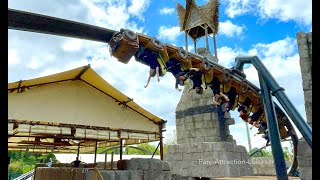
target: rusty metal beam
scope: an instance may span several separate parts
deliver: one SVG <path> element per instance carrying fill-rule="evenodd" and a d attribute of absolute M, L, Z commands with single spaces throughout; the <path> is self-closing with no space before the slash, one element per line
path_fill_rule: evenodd
<path fill-rule="evenodd" d="M 8 29 L 18 30 L 25 31 L 55 35 L 76 38 L 95 41 L 106 43 L 108 43 L 112 37 L 112 36 L 116 31 L 100 27 L 78 22 L 63 19 L 49 16 L 42 15 L 34 13 L 12 9 L 8 9 Z"/>

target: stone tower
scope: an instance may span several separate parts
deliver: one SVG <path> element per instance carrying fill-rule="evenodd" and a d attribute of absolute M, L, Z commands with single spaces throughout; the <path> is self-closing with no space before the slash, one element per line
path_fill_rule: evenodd
<path fill-rule="evenodd" d="M 223 116 L 225 109 L 221 108 L 225 106 L 214 107 L 212 103 L 212 90 L 208 87 L 204 94 L 200 95 L 192 91 L 188 95 L 187 93 L 188 89 L 193 86 L 191 80 L 185 87 L 176 109 L 176 122 L 177 144 L 169 146 L 167 154 L 164 156 L 164 160 L 169 162 L 170 164 L 172 174 L 176 174 L 184 176 L 201 177 L 232 177 L 253 175 L 253 169 L 248 165 L 249 159 L 245 146 L 236 145 L 236 142 L 230 134 L 229 125 L 234 124 L 234 119 L 232 118 L 225 119 Z"/>
<path fill-rule="evenodd" d="M 176 174 L 184 176 L 201 177 L 232 177 L 253 175 L 253 170 L 249 164 L 249 158 L 245 146 L 236 145 L 236 142 L 230 134 L 229 126 L 235 123 L 233 118 L 224 118 L 225 109 L 223 104 L 217 107 L 213 106 L 212 100 L 213 94 L 209 86 L 204 94 L 200 95 L 192 91 L 188 94 L 187 93 L 192 86 L 192 81 L 189 81 L 185 86 L 180 100 L 176 108 L 176 122 L 177 144 L 168 147 L 168 153 L 164 156 L 164 160 L 169 161 L 172 174 Z M 185 32 L 185 38 L 186 50 L 188 50 L 188 43 L 187 39 L 188 35 L 194 42 L 194 48 L 197 54 L 206 57 L 211 61 L 218 62 L 216 49 L 215 36 L 217 34 L 219 22 L 218 17 L 218 10 L 219 4 L 218 0 L 211 0 L 206 4 L 200 7 L 196 5 L 194 0 L 186 0 L 186 9 L 177 2 L 177 8 L 180 26 L 180 30 Z M 213 34 L 215 57 L 210 53 L 208 40 L 209 34 Z M 206 48 L 196 48 L 196 41 L 202 37 L 206 37 Z"/>

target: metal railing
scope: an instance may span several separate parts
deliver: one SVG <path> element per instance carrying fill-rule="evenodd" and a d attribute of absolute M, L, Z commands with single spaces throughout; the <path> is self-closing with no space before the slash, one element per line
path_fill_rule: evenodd
<path fill-rule="evenodd" d="M 20 176 L 14 179 L 15 180 L 22 180 L 33 179 L 33 177 L 35 170 L 34 169 L 30 171 L 24 174 L 23 174 Z"/>

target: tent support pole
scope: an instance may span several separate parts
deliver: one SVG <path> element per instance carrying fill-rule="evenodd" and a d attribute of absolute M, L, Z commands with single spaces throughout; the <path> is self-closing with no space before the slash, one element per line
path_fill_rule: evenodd
<path fill-rule="evenodd" d="M 122 150 L 123 148 L 122 139 L 120 139 L 120 160 L 122 160 L 122 156 L 123 152 Z"/>
<path fill-rule="evenodd" d="M 94 164 L 96 164 L 96 159 L 97 151 L 98 141 L 96 141 L 95 146 L 95 151 L 94 160 Z"/>
<path fill-rule="evenodd" d="M 106 151 L 105 156 L 104 169 L 105 171 L 107 168 L 107 153 Z"/>
<path fill-rule="evenodd" d="M 77 156 L 79 159 L 80 146 L 80 141 L 78 144 Z"/>
<path fill-rule="evenodd" d="M 160 133 L 160 143 L 159 141 L 160 147 L 160 159 L 163 160 L 163 138 L 162 129 L 162 125 L 161 123 L 159 127 Z"/>

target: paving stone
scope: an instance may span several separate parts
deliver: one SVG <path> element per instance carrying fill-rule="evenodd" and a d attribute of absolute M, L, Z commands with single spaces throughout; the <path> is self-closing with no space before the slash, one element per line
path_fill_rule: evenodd
<path fill-rule="evenodd" d="M 170 166 L 169 162 L 165 161 L 162 161 L 162 171 L 170 171 Z"/>
<path fill-rule="evenodd" d="M 129 180 L 130 178 L 130 176 L 129 171 L 124 170 L 126 171 L 116 171 L 118 170 L 114 171 L 115 173 L 115 179 L 118 180 Z"/>
<path fill-rule="evenodd" d="M 129 170 L 129 174 L 130 180 L 140 180 L 144 178 L 144 171 L 140 170 Z M 108 180 L 110 179 L 105 179 Z"/>

